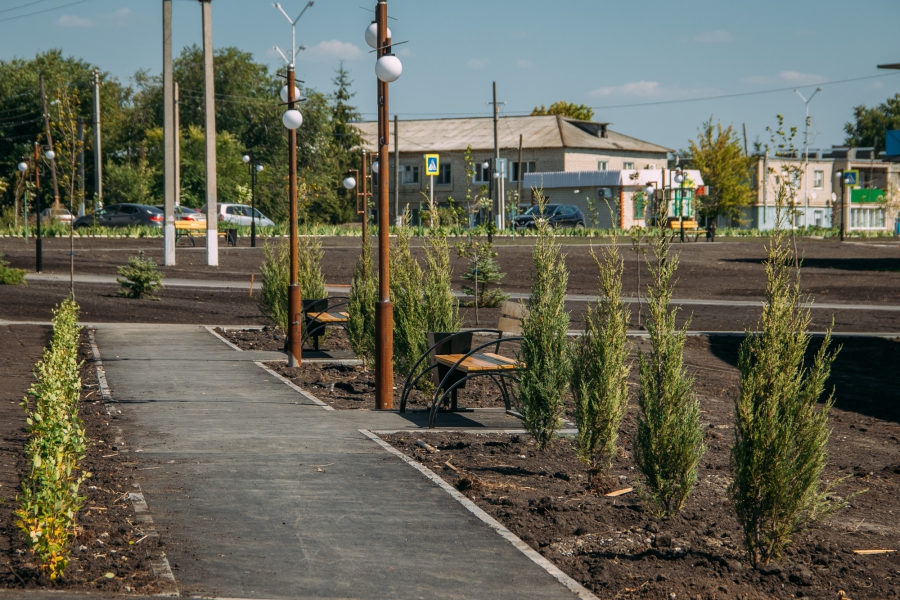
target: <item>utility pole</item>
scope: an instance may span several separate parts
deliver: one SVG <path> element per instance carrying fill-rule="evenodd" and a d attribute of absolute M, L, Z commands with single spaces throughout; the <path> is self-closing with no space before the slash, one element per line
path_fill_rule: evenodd
<path fill-rule="evenodd" d="M 796 89 L 793 91 L 804 101 L 806 110 L 804 144 L 803 171 L 804 192 L 806 209 L 804 216 L 804 225 L 807 225 L 809 196 L 808 191 L 808 176 L 809 158 L 808 153 L 809 131 L 810 118 L 809 115 L 809 105 L 814 97 L 822 88 L 817 88 L 808 99 Z M 791 216 L 792 221 L 791 226 L 793 231 L 795 223 L 794 222 L 795 218 L 793 214 Z"/>
<path fill-rule="evenodd" d="M 47 144 L 50 151 L 54 151 L 54 147 L 52 137 L 49 113 L 43 78 L 42 75 L 39 79 L 41 96 L 45 126 L 45 132 L 47 139 Z M 54 195 L 54 209 L 58 209 L 60 204 L 59 197 L 59 190 L 55 158 L 50 159 L 51 171 Z M 37 217 L 40 218 L 39 212 Z"/>
<path fill-rule="evenodd" d="M 79 117 L 77 121 L 77 133 L 79 145 L 78 164 L 79 173 L 80 205 L 78 211 L 78 216 L 84 216 L 85 212 L 85 168 L 84 145 L 84 119 Z"/>
<path fill-rule="evenodd" d="M 173 82 L 174 88 L 174 152 L 175 156 L 174 167 L 174 177 L 175 181 L 174 192 L 174 203 L 175 207 L 180 206 L 180 191 L 181 183 L 180 160 L 180 95 L 178 82 Z"/>
<path fill-rule="evenodd" d="M 212 33 L 210 0 L 200 0 L 202 15 L 202 22 L 204 89 L 206 166 L 207 247 L 207 265 L 218 266 L 218 219 L 217 196 L 216 147 L 216 133 Z M 296 134 L 293 138 L 292 151 L 296 155 Z M 289 88 L 291 96 L 293 95 L 293 81 L 289 81 Z"/>
<path fill-rule="evenodd" d="M 175 169 L 175 132 L 172 45 L 172 0 L 163 0 L 163 135 L 164 206 L 164 266 L 172 266 L 176 265 L 175 248 L 175 188 L 176 184 Z M 205 49 L 207 19 L 206 18 L 207 2 L 204 6 L 204 21 L 203 28 Z"/>
<path fill-rule="evenodd" d="M 495 80 L 493 83 L 493 129 L 494 151 L 493 169 L 489 175 L 492 183 L 499 164 L 499 145 L 498 134 L 499 112 L 499 105 L 497 99 L 497 85 Z M 496 200 L 492 195 L 492 205 L 497 212 L 495 219 L 495 224 L 499 229 L 499 225 L 502 220 L 502 215 L 499 197 L 499 186 L 493 186 L 498 192 Z"/>
<path fill-rule="evenodd" d="M 394 207 L 395 223 L 398 227 L 402 225 L 402 217 L 400 211 L 399 194 L 400 172 L 400 159 L 399 140 L 398 117 L 395 113 L 394 120 L 394 158 L 395 162 L 394 179 L 393 183 L 394 189 Z"/>
<path fill-rule="evenodd" d="M 94 149 L 95 177 L 95 192 L 96 200 L 94 210 L 97 210 L 96 202 L 102 203 L 102 169 L 103 163 L 102 159 L 101 138 L 101 121 L 100 98 L 100 74 L 96 69 L 93 73 L 93 107 Z"/>
<path fill-rule="evenodd" d="M 522 200 L 522 188 L 524 175 L 523 160 L 523 134 L 520 134 L 519 142 L 518 155 L 517 178 L 517 196 L 516 201 L 517 203 L 516 212 L 518 212 L 518 204 L 521 204 Z"/>
<path fill-rule="evenodd" d="M 35 203 L 36 225 L 36 273 L 42 273 L 42 247 L 41 224 L 40 171 L 40 146 L 35 142 L 33 159 L 35 182 Z"/>

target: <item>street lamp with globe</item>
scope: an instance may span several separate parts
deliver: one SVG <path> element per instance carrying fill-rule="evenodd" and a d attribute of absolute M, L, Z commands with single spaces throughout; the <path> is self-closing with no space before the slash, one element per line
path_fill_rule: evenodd
<path fill-rule="evenodd" d="M 679 184 L 680 188 L 679 197 L 679 216 L 680 236 L 680 240 L 683 244 L 684 240 L 684 183 L 686 178 L 683 169 L 680 169 L 676 174 L 674 178 L 675 183 Z"/>
<path fill-rule="evenodd" d="M 254 161 L 255 157 L 253 151 L 250 151 L 242 157 L 242 161 L 249 166 L 251 178 L 251 247 L 256 247 L 256 232 L 257 212 L 255 208 L 255 195 L 257 177 L 257 173 L 263 172 L 264 168 L 262 164 Z"/>

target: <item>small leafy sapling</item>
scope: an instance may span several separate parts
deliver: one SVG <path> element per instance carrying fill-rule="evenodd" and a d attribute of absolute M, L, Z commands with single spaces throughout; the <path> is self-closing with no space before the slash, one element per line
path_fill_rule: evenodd
<path fill-rule="evenodd" d="M 154 294 L 163 288 L 162 282 L 163 274 L 158 271 L 155 262 L 149 258 L 145 258 L 143 250 L 139 250 L 139 255 L 130 257 L 126 265 L 118 267 L 118 274 L 117 281 L 120 285 L 119 295 L 128 298 L 139 299 L 145 296 L 154 300 L 158 299 Z"/>

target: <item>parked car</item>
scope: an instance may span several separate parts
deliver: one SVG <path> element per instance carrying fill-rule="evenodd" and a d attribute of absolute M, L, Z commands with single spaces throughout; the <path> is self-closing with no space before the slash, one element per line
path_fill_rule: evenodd
<path fill-rule="evenodd" d="M 41 212 L 40 217 L 42 222 L 53 222 L 70 223 L 73 219 L 72 213 L 64 208 L 46 208 Z"/>
<path fill-rule="evenodd" d="M 109 205 L 92 215 L 87 215 L 77 218 L 74 223 L 75 228 L 92 226 L 96 222 L 97 226 L 122 227 L 141 225 L 155 227 L 163 227 L 164 213 L 156 207 L 147 205 L 126 203 Z"/>
<path fill-rule="evenodd" d="M 254 210 L 248 205 L 223 203 L 217 205 L 218 215 L 218 221 L 233 223 L 237 225 L 250 226 L 254 216 Z M 256 227 L 275 226 L 274 222 L 269 219 L 257 210 L 255 212 Z M 206 214 L 207 210 L 206 204 L 200 208 L 200 212 Z"/>
<path fill-rule="evenodd" d="M 544 207 L 544 212 L 541 214 L 538 206 L 532 206 L 523 214 L 516 217 L 514 225 L 516 229 L 531 228 L 536 228 L 535 218 L 542 218 L 548 219 L 550 228 L 567 228 L 584 229 L 586 220 L 583 214 L 579 208 L 573 205 L 563 204 L 549 204 Z"/>
<path fill-rule="evenodd" d="M 176 220 L 191 221 L 195 221 L 206 220 L 206 214 L 195 209 L 179 206 L 175 206 L 175 212 Z M 164 212 L 164 205 L 155 205 L 156 208 Z"/>

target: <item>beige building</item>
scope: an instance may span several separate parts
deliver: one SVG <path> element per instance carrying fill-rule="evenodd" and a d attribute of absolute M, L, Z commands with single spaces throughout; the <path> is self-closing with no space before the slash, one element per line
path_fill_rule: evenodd
<path fill-rule="evenodd" d="M 795 226 L 836 227 L 841 223 L 842 207 L 846 230 L 895 230 L 900 214 L 897 192 L 900 187 L 900 164 L 876 156 L 873 148 L 834 147 L 829 150 L 810 149 L 808 161 L 803 161 L 802 150 L 773 156 L 759 155 L 757 159 L 756 177 L 754 184 L 757 193 L 754 204 L 744 210 L 742 226 L 764 230 L 773 228 L 776 220 L 776 204 L 780 178 L 786 174 L 795 172 L 799 175 L 798 188 L 794 205 L 791 209 Z M 855 171 L 856 184 L 844 187 L 842 174 Z"/>
<path fill-rule="evenodd" d="M 522 187 L 521 198 L 517 200 L 521 174 L 540 172 L 569 172 L 599 170 L 660 169 L 665 167 L 670 149 L 611 131 L 606 123 L 580 121 L 558 116 L 501 117 L 497 129 L 501 160 L 506 158 L 506 168 L 500 180 L 495 179 L 495 213 L 500 213 L 497 199 L 502 197 L 506 206 L 531 205 L 531 194 L 527 187 Z M 427 207 L 430 181 L 425 175 L 424 154 L 440 154 L 441 174 L 434 180 L 434 195 L 436 204 L 445 205 L 450 197 L 459 205 L 464 205 L 467 187 L 475 197 L 490 180 L 490 171 L 480 166 L 494 155 L 494 126 L 492 118 L 477 118 L 400 121 L 398 126 L 399 148 L 399 181 L 394 182 L 394 123 L 391 123 L 390 151 L 391 197 L 392 215 L 398 206 L 401 213 L 409 207 L 415 222 L 419 210 Z M 363 122 L 355 125 L 361 130 L 367 151 L 376 151 L 376 122 Z M 464 153 L 469 146 L 472 150 L 472 159 L 476 168 L 474 178 L 467 177 Z M 522 157 L 519 165 L 520 140 Z"/>

